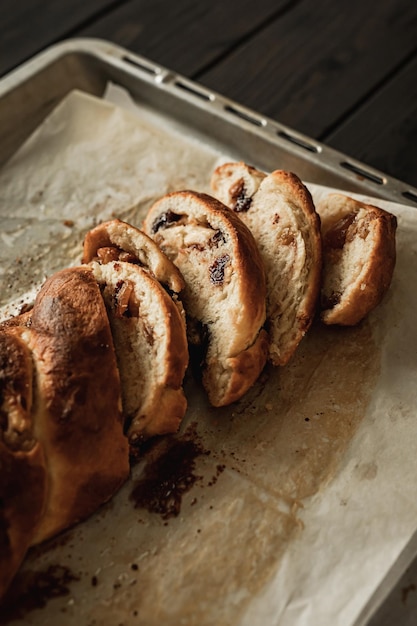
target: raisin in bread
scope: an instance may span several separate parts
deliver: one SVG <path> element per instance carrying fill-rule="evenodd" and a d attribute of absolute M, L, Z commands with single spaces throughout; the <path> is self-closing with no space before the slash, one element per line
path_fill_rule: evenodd
<path fill-rule="evenodd" d="M 157 280 L 141 267 L 127 261 L 111 261 L 105 262 L 91 261 L 90 266 L 102 292 L 110 321 L 121 379 L 123 408 L 127 433 L 131 444 L 152 436 L 176 432 L 185 414 L 187 403 L 182 387 L 183 380 L 188 363 L 188 348 L 184 316 L 181 310 Z"/>
<path fill-rule="evenodd" d="M 178 294 L 184 288 L 184 281 L 178 269 L 163 253 L 151 238 L 142 231 L 132 225 L 118 219 L 114 219 L 98 225 L 86 234 L 84 241 L 82 263 L 88 263 L 95 260 L 101 263 L 118 260 L 136 264 L 144 268 L 168 290 L 174 294 Z"/>
<path fill-rule="evenodd" d="M 323 282 L 321 296 L 321 318 L 325 324 L 356 325 L 374 308 L 380 303 L 391 283 L 396 259 L 396 243 L 395 238 L 397 223 L 396 217 L 383 209 L 360 202 L 343 194 L 334 193 L 327 196 L 318 204 L 317 209 L 321 216 L 324 254 Z"/>
<path fill-rule="evenodd" d="M 215 195 L 239 215 L 252 232 L 259 248 L 266 269 L 267 291 L 267 325 L 270 335 L 269 360 L 275 365 L 286 365 L 310 326 L 315 314 L 319 295 L 322 261 L 320 221 L 309 191 L 295 174 L 280 170 L 275 171 L 267 175 L 244 163 L 225 163 L 215 169 L 211 179 L 211 185 Z"/>
<path fill-rule="evenodd" d="M 242 221 L 217 200 L 208 195 L 186 190 L 168 194 L 157 201 L 150 209 L 144 222 L 144 231 L 154 239 L 164 252 L 178 267 L 186 282 L 182 298 L 187 317 L 189 341 L 194 344 L 203 343 L 205 349 L 202 381 L 212 405 L 222 406 L 238 400 L 256 380 L 265 365 L 268 339 L 263 327 L 265 319 L 265 283 L 264 268 L 253 236 Z"/>

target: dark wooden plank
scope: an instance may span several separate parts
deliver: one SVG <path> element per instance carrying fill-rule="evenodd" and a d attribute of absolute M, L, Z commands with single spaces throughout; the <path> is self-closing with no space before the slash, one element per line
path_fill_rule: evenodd
<path fill-rule="evenodd" d="M 0 37 L 0 76 L 34 55 L 41 50 L 55 42 L 70 35 L 73 30 L 96 16 L 100 16 L 103 12 L 122 4 L 123 0 L 1 0 Z"/>
<path fill-rule="evenodd" d="M 182 0 L 174 3 L 166 0 L 2 0 L 2 18 L 0 22 L 0 75 L 45 47 L 68 36 L 92 36 L 108 39 L 206 85 L 215 90 L 313 137 L 320 139 L 341 150 L 412 184 L 416 184 L 417 158 L 413 143 L 416 133 L 415 118 L 416 86 L 414 63 L 398 87 L 391 87 L 402 64 L 411 58 L 417 42 L 417 4 L 408 0 L 381 0 L 377 5 L 359 0 L 337 2 L 326 0 L 241 0 L 239 7 L 221 0 Z"/>
<path fill-rule="evenodd" d="M 359 159 L 397 178 L 417 187 L 417 58 L 414 58 L 380 90 L 335 130 L 323 138 L 325 142 L 339 150 L 354 155 Z"/>
<path fill-rule="evenodd" d="M 218 0 L 182 0 L 178 2 L 169 2 L 162 0 L 131 0 L 129 3 L 114 11 L 79 32 L 80 36 L 104 38 L 147 57 L 151 60 L 182 74 L 191 77 L 216 62 L 237 45 L 251 37 L 271 21 L 277 18 L 283 10 L 295 4 L 295 0 L 240 0 L 238 8 L 235 3 Z"/>
<path fill-rule="evenodd" d="M 354 0 L 339 3 L 332 0 L 304 0 L 271 24 L 213 68 L 198 76 L 202 83 L 242 103 L 315 138 L 321 136 L 389 75 L 415 48 L 417 43 L 417 4 L 406 0 L 382 0 L 377 3 Z"/>

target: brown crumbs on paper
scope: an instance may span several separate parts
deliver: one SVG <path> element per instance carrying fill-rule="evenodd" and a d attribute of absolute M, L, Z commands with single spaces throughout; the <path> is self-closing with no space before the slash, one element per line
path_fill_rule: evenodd
<path fill-rule="evenodd" d="M 79 580 L 79 576 L 76 576 L 69 568 L 59 565 L 50 565 L 46 570 L 34 572 L 32 571 L 25 571 L 18 573 L 0 607 L 0 624 L 7 624 L 12 621 L 23 617 L 32 610 L 40 609 L 46 606 L 49 600 L 62 596 L 70 595 L 70 583 Z"/>
<path fill-rule="evenodd" d="M 196 459 L 201 456 L 210 454 L 201 444 L 192 426 L 186 432 L 182 438 L 164 438 L 157 445 L 153 447 L 142 477 L 135 482 L 130 498 L 134 504 L 135 508 L 148 510 L 149 512 L 158 514 L 165 520 L 179 515 L 182 503 L 182 498 L 201 477 L 195 473 Z"/>
<path fill-rule="evenodd" d="M 409 593 L 412 592 L 416 591 L 416 586 L 413 582 L 411 584 L 407 586 L 402 588 L 401 593 L 401 598 L 402 604 L 406 605 Z"/>

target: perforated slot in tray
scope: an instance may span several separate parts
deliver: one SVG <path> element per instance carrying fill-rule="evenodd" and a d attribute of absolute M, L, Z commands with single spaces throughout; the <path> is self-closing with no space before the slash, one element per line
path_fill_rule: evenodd
<path fill-rule="evenodd" d="M 385 178 L 369 170 L 362 166 L 358 166 L 357 164 L 352 163 L 348 161 L 341 161 L 340 164 L 341 167 L 354 173 L 362 177 L 379 185 L 383 185 L 385 182 Z"/>

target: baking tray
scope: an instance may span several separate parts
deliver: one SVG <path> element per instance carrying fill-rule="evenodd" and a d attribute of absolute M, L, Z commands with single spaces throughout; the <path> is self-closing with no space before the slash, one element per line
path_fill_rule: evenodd
<path fill-rule="evenodd" d="M 161 115 L 169 116 L 193 134 L 219 150 L 226 148 L 228 153 L 267 171 L 279 168 L 295 171 L 303 180 L 373 196 L 405 204 L 417 206 L 417 189 L 330 148 L 288 127 L 259 114 L 147 59 L 106 41 L 93 39 L 75 39 L 62 42 L 48 49 L 2 79 L 0 83 L 0 167 L 65 95 L 74 88 L 101 97 L 109 80 L 124 88 L 136 99 L 147 104 Z"/>
<path fill-rule="evenodd" d="M 387 175 L 238 104 L 178 74 L 106 41 L 87 39 L 73 39 L 51 47 L 8 75 L 0 81 L 0 118 L 2 122 L 0 132 L 0 166 L 5 163 L 31 133 L 68 93 L 75 89 L 100 97 L 105 93 L 107 84 L 111 82 L 126 89 L 134 99 L 148 106 L 160 115 L 174 121 L 177 126 L 220 152 L 224 151 L 238 159 L 246 160 L 258 168 L 266 170 L 281 168 L 295 171 L 303 180 L 376 197 L 417 207 L 417 190 Z M 399 592 L 394 590 L 387 612 L 387 616 L 397 615 Z M 394 572 L 396 580 L 409 562 L 416 549 L 406 549 L 405 565 Z M 372 621 L 373 626 L 384 623 L 384 611 L 380 612 L 378 621 Z"/>

